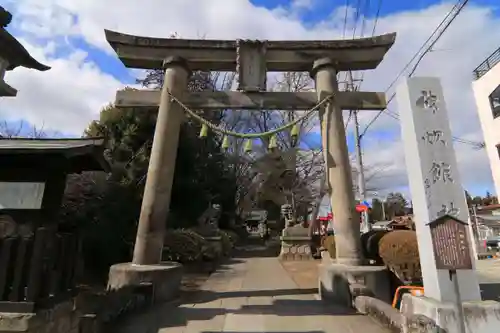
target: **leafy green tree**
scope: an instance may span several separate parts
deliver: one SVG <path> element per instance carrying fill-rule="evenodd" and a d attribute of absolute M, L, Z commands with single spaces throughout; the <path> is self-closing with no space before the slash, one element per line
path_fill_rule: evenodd
<path fill-rule="evenodd" d="M 369 220 L 373 222 L 376 221 L 382 221 L 384 218 L 382 202 L 380 199 L 374 198 L 373 200 L 372 198 L 371 208 L 369 212 Z"/>
<path fill-rule="evenodd" d="M 386 207 L 386 214 L 388 217 L 392 217 L 405 215 L 406 211 L 406 207 L 407 208 L 409 203 L 408 202 L 404 197 L 402 193 L 396 192 L 392 192 L 387 195 L 386 202 L 385 201 Z"/>
<path fill-rule="evenodd" d="M 473 203 L 473 199 L 469 192 L 466 190 L 465 189 L 465 194 L 466 200 L 468 207 L 471 207 Z"/>
<path fill-rule="evenodd" d="M 107 176 L 97 173 L 82 174 L 70 178 L 67 187 L 61 216 L 64 221 L 82 226 L 84 230 L 84 252 L 86 266 L 100 278 L 105 278 L 110 264 L 130 260 L 139 216 L 158 110 L 130 109 L 118 109 L 111 104 L 102 109 L 98 119 L 89 124 L 84 136 L 103 136 L 107 138 L 105 156 L 111 166 L 111 173 Z M 220 148 L 220 138 L 211 133 L 204 139 L 198 138 L 200 125 L 188 120 L 182 124 L 176 162 L 169 218 L 166 222 L 168 227 L 189 227 L 197 224 L 197 219 L 210 204 L 218 203 L 227 211 L 234 211 L 235 182 L 233 173 L 229 172 L 225 160 L 225 156 Z M 205 73 L 194 73 L 188 89 L 195 90 L 212 89 L 212 84 L 204 79 L 211 77 Z M 217 111 L 203 116 L 215 123 L 220 115 Z M 147 75 L 153 75 L 155 70 Z"/>

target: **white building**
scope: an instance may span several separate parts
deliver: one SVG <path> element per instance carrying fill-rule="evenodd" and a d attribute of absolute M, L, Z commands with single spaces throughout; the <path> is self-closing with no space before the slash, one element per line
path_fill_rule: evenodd
<path fill-rule="evenodd" d="M 489 158 L 497 195 L 500 195 L 500 47 L 473 71 L 474 77 L 473 88 L 480 121 L 482 127 L 487 153 Z"/>

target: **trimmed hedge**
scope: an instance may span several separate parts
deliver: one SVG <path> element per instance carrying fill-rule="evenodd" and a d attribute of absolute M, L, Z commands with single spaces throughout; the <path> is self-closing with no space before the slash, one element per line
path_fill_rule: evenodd
<path fill-rule="evenodd" d="M 422 280 L 421 270 L 416 232 L 409 230 L 395 230 L 384 235 L 379 242 L 379 254 L 386 266 L 403 282 L 417 282 Z"/>
<path fill-rule="evenodd" d="M 207 241 L 201 236 L 192 230 L 176 229 L 172 230 L 167 230 L 165 237 L 162 255 L 162 260 L 169 261 L 175 261 L 181 263 L 188 263 L 197 261 L 202 259 L 203 253 L 207 245 Z"/>
<path fill-rule="evenodd" d="M 238 234 L 230 230 L 217 230 L 216 237 L 220 237 L 221 243 L 209 241 L 202 236 L 193 229 L 168 229 L 164 241 L 164 246 L 162 256 L 162 260 L 167 261 L 175 261 L 184 264 L 193 263 L 201 261 L 213 261 L 217 260 L 221 257 L 230 255 L 231 251 L 239 240 Z"/>
<path fill-rule="evenodd" d="M 221 231 L 225 232 L 228 235 L 231 242 L 233 248 L 239 243 L 240 239 L 239 235 L 235 232 L 233 230 L 229 230 L 225 229 Z"/>
<path fill-rule="evenodd" d="M 217 235 L 221 237 L 222 249 L 223 255 L 225 256 L 229 255 L 234 246 L 234 244 L 232 241 L 230 236 L 227 232 L 223 230 L 219 230 Z"/>
<path fill-rule="evenodd" d="M 205 261 L 214 261 L 218 259 L 223 256 L 223 254 L 220 250 L 220 248 L 215 245 L 215 244 L 211 242 L 205 241 L 205 243 L 202 249 L 201 255 L 201 259 Z"/>

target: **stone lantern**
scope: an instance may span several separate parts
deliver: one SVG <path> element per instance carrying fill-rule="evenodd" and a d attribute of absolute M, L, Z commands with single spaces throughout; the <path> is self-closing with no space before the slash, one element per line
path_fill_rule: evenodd
<path fill-rule="evenodd" d="M 4 79 L 6 71 L 12 70 L 19 66 L 37 70 L 40 71 L 45 71 L 51 68 L 40 63 L 31 56 L 18 40 L 14 37 L 5 29 L 12 19 L 12 14 L 7 11 L 0 5 L 0 97 L 9 97 L 16 96 L 17 90 L 6 83 L 5 83 Z"/>

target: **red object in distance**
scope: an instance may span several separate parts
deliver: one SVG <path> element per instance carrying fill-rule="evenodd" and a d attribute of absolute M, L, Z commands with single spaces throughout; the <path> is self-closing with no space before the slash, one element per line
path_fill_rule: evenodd
<path fill-rule="evenodd" d="M 368 207 L 364 205 L 356 205 L 355 209 L 356 209 L 357 212 L 364 212 L 368 211 Z"/>
<path fill-rule="evenodd" d="M 317 219 L 320 221 L 328 221 L 333 219 L 333 214 L 331 212 L 326 216 L 319 216 Z"/>

